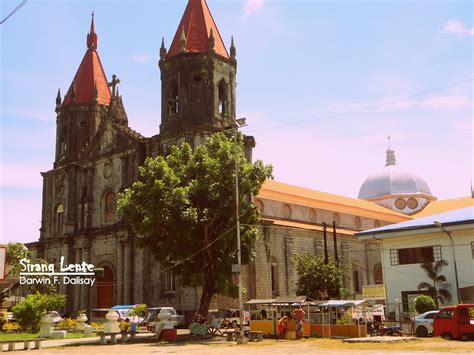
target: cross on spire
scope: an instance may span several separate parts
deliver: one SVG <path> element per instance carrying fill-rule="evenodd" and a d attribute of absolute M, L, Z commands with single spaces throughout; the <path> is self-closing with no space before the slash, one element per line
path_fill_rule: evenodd
<path fill-rule="evenodd" d="M 388 141 L 388 147 L 390 150 L 391 146 L 391 136 L 389 136 L 387 137 Z"/>
<path fill-rule="evenodd" d="M 109 85 L 107 86 L 112 87 L 112 97 L 115 97 L 118 90 L 117 86 L 120 82 L 120 80 L 114 73 L 112 76 L 112 81 L 107 84 Z"/>

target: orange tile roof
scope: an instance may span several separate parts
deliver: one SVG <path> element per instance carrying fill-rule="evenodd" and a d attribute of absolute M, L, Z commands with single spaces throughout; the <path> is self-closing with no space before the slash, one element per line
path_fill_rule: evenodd
<path fill-rule="evenodd" d="M 412 219 L 412 217 L 389 209 L 368 201 L 356 199 L 314 190 L 298 186 L 291 185 L 267 179 L 256 198 L 260 198 L 274 200 L 333 211 L 338 212 L 393 222 L 400 222 Z"/>
<path fill-rule="evenodd" d="M 286 227 L 293 228 L 298 228 L 308 230 L 321 231 L 321 233 L 324 229 L 322 226 L 313 224 L 283 220 L 275 219 L 266 217 L 262 217 L 259 221 L 268 222 L 273 222 L 273 225 Z M 336 228 L 337 234 L 348 235 L 353 235 L 359 231 L 347 229 Z M 328 227 L 327 232 L 332 234 L 332 227 Z"/>
<path fill-rule="evenodd" d="M 87 37 L 87 44 L 88 48 L 80 65 L 72 83 L 63 101 L 63 106 L 68 105 L 72 102 L 71 96 L 73 88 L 76 90 L 76 103 L 91 103 L 93 102 L 95 86 L 97 87 L 98 95 L 98 104 L 109 105 L 111 96 L 110 88 L 108 86 L 106 76 L 97 51 L 97 35 L 94 28 L 94 18 L 92 18 L 91 29 Z"/>
<path fill-rule="evenodd" d="M 186 48 L 188 52 L 204 53 L 209 51 L 209 41 L 211 30 L 211 28 L 215 39 L 215 53 L 225 58 L 229 58 L 228 54 L 216 24 L 205 0 L 189 0 L 189 1 L 177 30 L 169 51 L 166 57 L 168 59 L 180 53 L 181 47 L 181 36 L 183 28 L 186 36 Z"/>
<path fill-rule="evenodd" d="M 417 213 L 411 216 L 417 218 L 436 214 L 446 212 L 453 210 L 460 209 L 465 207 L 474 206 L 474 198 L 469 196 L 463 197 L 450 199 L 433 201 L 428 204 L 424 209 Z"/>

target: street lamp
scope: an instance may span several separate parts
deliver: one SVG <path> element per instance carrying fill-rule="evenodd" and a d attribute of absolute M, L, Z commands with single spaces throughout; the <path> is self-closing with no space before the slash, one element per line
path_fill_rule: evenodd
<path fill-rule="evenodd" d="M 235 130 L 234 138 L 235 148 L 235 204 L 236 221 L 237 249 L 237 263 L 238 281 L 239 306 L 240 326 L 240 341 L 243 341 L 244 333 L 243 297 L 242 292 L 242 286 L 241 263 L 241 249 L 240 222 L 239 199 L 239 165 L 237 143 L 237 137 L 238 129 L 247 126 L 246 122 L 246 118 L 240 118 L 236 120 L 236 124 L 227 130 Z"/>
<path fill-rule="evenodd" d="M 455 252 L 455 248 L 453 239 L 451 233 L 445 229 L 445 228 L 440 221 L 434 221 L 434 225 L 435 225 L 441 228 L 449 237 L 451 242 L 453 257 L 455 276 L 455 280 L 456 286 L 455 284 L 456 289 L 457 299 L 458 303 L 462 303 L 459 286 L 458 275 L 456 259 Z"/>

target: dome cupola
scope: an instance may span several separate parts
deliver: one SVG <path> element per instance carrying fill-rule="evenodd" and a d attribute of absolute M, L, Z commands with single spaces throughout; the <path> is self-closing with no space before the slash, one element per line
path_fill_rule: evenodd
<path fill-rule="evenodd" d="M 437 199 L 432 194 L 428 185 L 424 179 L 412 172 L 399 166 L 396 162 L 395 151 L 389 146 L 386 152 L 386 163 L 383 169 L 369 176 L 364 182 L 360 188 L 358 198 L 371 201 L 395 211 L 410 214 L 414 213 L 422 209 L 429 202 Z"/>

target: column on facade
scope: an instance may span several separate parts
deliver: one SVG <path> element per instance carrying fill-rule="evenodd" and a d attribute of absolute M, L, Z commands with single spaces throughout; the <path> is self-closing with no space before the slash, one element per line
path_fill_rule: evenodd
<path fill-rule="evenodd" d="M 263 240 L 263 238 L 259 238 L 255 243 L 255 273 L 255 291 L 257 299 L 265 299 L 272 298 L 272 282 L 271 267 L 272 261 L 268 259 Z M 259 227 L 259 234 L 261 235 L 266 232 L 270 234 L 270 231 L 265 231 L 265 227 Z"/>
<path fill-rule="evenodd" d="M 286 238 L 285 236 L 285 272 L 286 280 L 285 287 L 286 287 L 285 291 L 286 295 L 289 295 L 293 293 L 294 285 L 295 285 L 294 274 L 293 270 L 291 266 L 291 258 L 293 254 L 293 250 L 294 242 L 293 238 L 287 236 Z"/>
<path fill-rule="evenodd" d="M 82 302 L 83 286 L 81 285 L 74 285 L 73 291 L 74 293 L 74 311 L 77 311 L 83 308 Z M 82 248 L 76 248 L 75 253 L 75 263 L 80 263 L 82 258 Z"/>
<path fill-rule="evenodd" d="M 134 281 L 133 294 L 134 301 L 138 303 L 144 303 L 144 297 L 143 293 L 144 281 L 143 279 L 144 275 L 144 255 L 143 248 L 136 246 L 134 248 L 133 264 L 134 262 L 134 273 L 133 277 Z"/>
<path fill-rule="evenodd" d="M 123 293 L 124 269 L 123 260 L 124 256 L 123 249 L 123 241 L 122 241 L 118 238 L 117 237 L 116 256 L 116 261 L 117 259 L 116 268 L 116 273 L 117 271 L 116 280 L 116 285 L 115 289 L 116 295 L 115 294 L 116 303 L 119 304 L 123 304 Z"/>
<path fill-rule="evenodd" d="M 123 304 L 131 304 L 133 297 L 132 293 L 133 291 L 133 273 L 132 275 L 133 267 L 133 258 L 132 253 L 131 242 L 127 241 L 124 241 L 123 246 Z"/>

